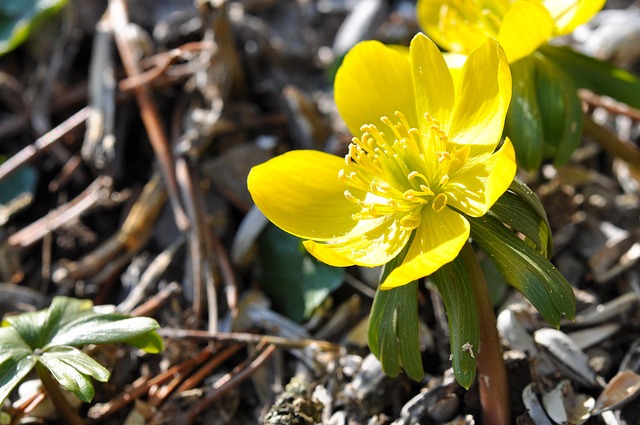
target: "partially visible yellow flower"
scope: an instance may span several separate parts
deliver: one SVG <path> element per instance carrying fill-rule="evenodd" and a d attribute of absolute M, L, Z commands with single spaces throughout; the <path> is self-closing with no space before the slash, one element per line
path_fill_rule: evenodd
<path fill-rule="evenodd" d="M 465 0 L 419 0 L 417 6 L 417 15 L 419 23 L 434 41 L 451 52 L 468 54 L 481 45 L 486 37 L 496 38 L 503 48 L 510 63 L 529 55 L 541 45 L 553 37 L 568 34 L 578 26 L 586 22 L 604 6 L 605 0 L 481 0 L 477 1 Z"/>
<path fill-rule="evenodd" d="M 403 263 L 390 273 L 380 288 L 387 289 L 403 285 L 432 273 L 455 258 L 469 237 L 470 225 L 464 215 L 481 217 L 508 188 L 516 172 L 515 153 L 508 138 L 497 151 L 511 95 L 511 76 L 504 52 L 495 40 L 489 39 L 469 56 L 455 84 L 438 48 L 422 33 L 413 38 L 408 55 L 373 40 L 360 43 L 347 54 L 335 80 L 335 98 L 339 111 L 354 136 L 345 159 L 317 151 L 291 151 L 253 168 L 248 178 L 248 188 L 256 204 L 271 221 L 284 230 L 303 239 L 306 249 L 319 260 L 335 266 L 358 265 L 372 267 L 388 263 L 410 243 Z"/>

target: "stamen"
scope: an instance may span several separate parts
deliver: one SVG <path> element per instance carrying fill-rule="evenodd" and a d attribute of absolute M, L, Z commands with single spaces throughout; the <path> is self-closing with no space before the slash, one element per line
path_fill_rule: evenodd
<path fill-rule="evenodd" d="M 408 201 L 421 203 L 422 204 L 427 204 L 429 201 L 426 199 L 424 199 L 424 196 L 430 196 L 434 194 L 432 193 L 428 193 L 416 191 L 412 189 L 405 191 L 402 195 L 403 199 Z"/>
<path fill-rule="evenodd" d="M 380 120 L 390 128 L 393 132 L 395 137 L 395 141 L 397 141 L 403 139 L 404 137 L 399 131 L 398 129 L 387 116 L 383 116 Z"/>
<path fill-rule="evenodd" d="M 345 190 L 344 193 L 345 198 L 350 201 L 356 204 L 361 205 L 362 201 L 354 196 L 353 196 L 349 190 Z"/>
<path fill-rule="evenodd" d="M 407 121 L 405 116 L 399 111 L 395 111 L 394 115 L 400 120 L 400 123 L 405 129 L 410 130 L 412 129 L 409 125 Z"/>
<path fill-rule="evenodd" d="M 430 189 L 430 188 L 425 185 L 420 185 L 420 189 L 423 191 L 421 192 L 427 196 L 432 196 L 436 194 Z"/>
<path fill-rule="evenodd" d="M 439 193 L 433 200 L 432 205 L 432 209 L 437 213 L 441 212 L 445 207 L 447 203 L 447 195 L 443 193 Z"/>
<path fill-rule="evenodd" d="M 413 170 L 415 171 L 410 172 L 407 177 L 410 182 L 417 178 L 421 179 L 424 182 L 428 184 L 428 181 L 426 177 L 422 174 L 417 171 Z"/>
<path fill-rule="evenodd" d="M 394 112 L 395 119 L 384 116 L 380 119 L 384 127 L 368 124 L 361 126 L 362 134 L 360 138 L 354 137 L 345 157 L 345 167 L 338 172 L 338 177 L 346 186 L 354 191 L 345 190 L 344 197 L 359 206 L 359 211 L 351 216 L 355 220 L 362 220 L 396 216 L 400 226 L 412 229 L 420 226 L 423 207 L 430 206 L 435 212 L 441 212 L 447 205 L 449 192 L 453 186 L 448 185 L 451 174 L 461 168 L 469 157 L 469 147 L 455 148 L 449 146 L 447 136 L 442 129 L 439 122 L 428 114 L 423 115 L 427 125 L 422 127 L 424 132 L 417 128 L 409 126 L 407 118 L 400 112 Z"/>
<path fill-rule="evenodd" d="M 403 227 L 410 229 L 414 229 L 418 227 L 421 223 L 421 215 L 409 214 L 404 216 L 400 219 L 400 225 Z"/>
<path fill-rule="evenodd" d="M 450 165 L 448 174 L 453 174 L 457 172 L 467 161 L 469 157 L 470 153 L 470 146 L 466 145 L 459 150 L 454 147 L 451 153 L 453 159 Z"/>

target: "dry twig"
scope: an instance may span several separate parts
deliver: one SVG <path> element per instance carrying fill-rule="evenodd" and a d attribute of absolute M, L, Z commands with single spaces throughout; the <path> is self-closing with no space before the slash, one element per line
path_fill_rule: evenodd
<path fill-rule="evenodd" d="M 189 222 L 186 216 L 179 196 L 174 166 L 174 162 L 167 137 L 155 102 L 148 86 L 144 84 L 135 86 L 132 89 L 140 108 L 140 113 L 149 137 L 150 142 L 160 163 L 163 176 L 167 187 L 167 191 L 174 213 L 176 223 L 179 229 L 184 230 L 189 229 Z M 137 77 L 141 72 L 138 60 L 135 56 L 126 36 L 129 21 L 124 0 L 111 0 L 108 4 L 116 42 L 126 73 L 130 77 Z"/>

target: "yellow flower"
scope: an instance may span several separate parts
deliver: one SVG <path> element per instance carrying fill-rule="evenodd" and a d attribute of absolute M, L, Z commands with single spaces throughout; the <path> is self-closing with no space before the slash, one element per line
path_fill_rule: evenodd
<path fill-rule="evenodd" d="M 586 22 L 604 6 L 605 0 L 482 0 L 478 1 L 462 0 L 419 0 L 417 6 L 417 14 L 420 25 L 439 45 L 454 53 L 468 54 L 482 44 L 486 37 L 493 37 L 502 45 L 510 63 L 529 55 L 552 37 L 568 34 L 578 26 Z"/>
<path fill-rule="evenodd" d="M 354 136 L 345 159 L 318 151 L 291 151 L 253 168 L 248 177 L 248 187 L 256 204 L 271 221 L 284 230 L 303 239 L 306 249 L 319 260 L 335 266 L 359 265 L 373 267 L 388 263 L 410 243 L 403 263 L 390 273 L 380 288 L 387 289 L 403 285 L 432 273 L 456 257 L 469 237 L 470 224 L 463 214 L 474 217 L 482 216 L 507 189 L 514 177 L 516 168 L 513 146 L 508 138 L 497 151 L 511 94 L 511 76 L 505 54 L 495 40 L 490 39 L 470 55 L 455 84 L 438 48 L 424 34 L 417 34 L 412 41 L 409 52 L 387 47 L 376 41 L 361 42 L 347 54 L 335 80 L 335 98 L 339 111 Z"/>

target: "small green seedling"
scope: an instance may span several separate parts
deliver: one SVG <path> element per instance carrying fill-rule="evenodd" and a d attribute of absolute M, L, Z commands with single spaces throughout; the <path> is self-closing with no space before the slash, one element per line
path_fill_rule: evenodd
<path fill-rule="evenodd" d="M 164 349 L 161 337 L 154 331 L 160 326 L 154 319 L 143 317 L 131 317 L 116 313 L 101 313 L 95 310 L 91 301 L 58 296 L 54 298 L 49 308 L 35 312 L 31 312 L 5 317 L 0 328 L 0 404 L 6 399 L 14 388 L 35 368 L 39 378 L 60 414 L 70 423 L 76 422 L 68 416 L 76 414 L 69 407 L 59 390 L 58 384 L 84 402 L 91 402 L 95 393 L 90 377 L 105 383 L 110 377 L 110 371 L 77 347 L 90 344 L 126 343 L 150 353 L 158 353 Z"/>

